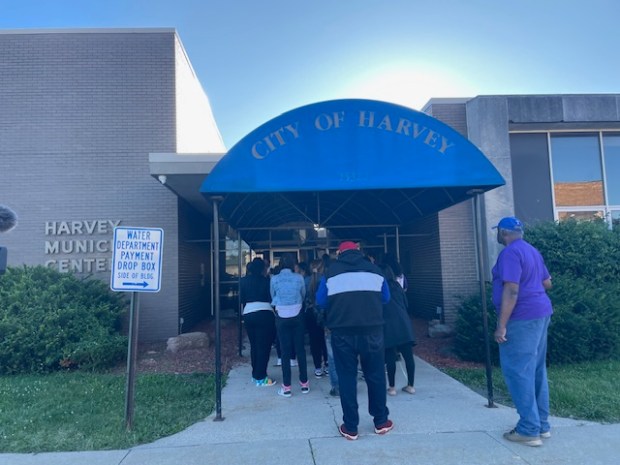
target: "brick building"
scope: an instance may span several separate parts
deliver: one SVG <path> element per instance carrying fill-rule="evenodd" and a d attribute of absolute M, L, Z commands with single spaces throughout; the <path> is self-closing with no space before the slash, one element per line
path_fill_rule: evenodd
<path fill-rule="evenodd" d="M 212 314 L 213 302 L 211 283 L 211 209 L 198 190 L 203 180 L 226 152 L 205 94 L 174 29 L 131 30 L 0 31 L 0 201 L 18 212 L 19 226 L 0 238 L 9 251 L 9 265 L 43 265 L 109 281 L 113 226 L 161 227 L 165 231 L 162 291 L 141 296 L 141 340 L 160 340 L 187 330 Z M 489 229 L 503 216 L 515 214 L 527 223 L 576 218 L 604 218 L 612 228 L 620 218 L 620 184 L 612 182 L 620 173 L 620 95 L 517 95 L 430 100 L 423 111 L 453 128 L 479 147 L 507 182 L 505 186 L 486 192 L 483 203 L 484 256 L 491 264 L 500 249 Z M 399 238 L 386 236 L 367 246 L 393 252 L 398 243 L 400 259 L 410 284 L 409 297 L 416 314 L 429 320 L 440 315 L 452 324 L 459 299 L 478 290 L 477 252 L 472 201 L 466 201 L 400 227 Z M 234 308 L 235 281 L 250 253 L 234 231 L 224 226 L 222 259 L 229 282 L 223 282 L 222 297 Z M 279 242 L 275 232 L 269 257 L 285 250 L 300 250 L 297 237 Z"/>

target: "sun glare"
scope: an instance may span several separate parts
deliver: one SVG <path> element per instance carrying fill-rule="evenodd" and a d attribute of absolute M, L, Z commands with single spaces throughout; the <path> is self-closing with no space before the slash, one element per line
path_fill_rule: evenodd
<path fill-rule="evenodd" d="M 471 85 L 456 78 L 450 73 L 421 68 L 416 70 L 394 67 L 395 68 L 378 69 L 373 72 L 359 78 L 350 83 L 345 92 L 352 98 L 365 98 L 385 101 L 402 105 L 419 110 L 432 98 L 472 97 L 476 94 Z"/>

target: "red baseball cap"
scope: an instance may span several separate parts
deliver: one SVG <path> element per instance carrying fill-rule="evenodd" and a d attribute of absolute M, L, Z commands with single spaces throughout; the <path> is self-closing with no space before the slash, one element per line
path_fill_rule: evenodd
<path fill-rule="evenodd" d="M 351 241 L 345 241 L 340 244 L 338 248 L 338 252 L 341 253 L 348 250 L 357 250 L 359 249 L 358 244 L 355 243 Z"/>

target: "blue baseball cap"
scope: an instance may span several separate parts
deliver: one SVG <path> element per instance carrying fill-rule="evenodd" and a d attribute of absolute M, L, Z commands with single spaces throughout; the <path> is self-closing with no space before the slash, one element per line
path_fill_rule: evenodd
<path fill-rule="evenodd" d="M 524 227 L 522 222 L 518 218 L 514 217 L 503 217 L 499 222 L 497 226 L 493 227 L 493 229 L 502 229 L 510 231 L 517 231 L 522 232 Z"/>

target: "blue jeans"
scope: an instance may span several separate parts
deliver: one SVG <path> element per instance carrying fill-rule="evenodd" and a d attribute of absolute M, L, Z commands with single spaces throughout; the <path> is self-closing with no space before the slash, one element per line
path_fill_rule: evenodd
<path fill-rule="evenodd" d="M 354 433 L 358 430 L 359 419 L 357 395 L 358 359 L 361 365 L 368 392 L 368 408 L 376 426 L 382 425 L 387 421 L 389 413 L 386 403 L 386 384 L 384 364 L 384 353 L 383 328 L 379 327 L 376 331 L 366 334 L 344 334 L 332 330 L 331 339 L 335 364 L 339 382 L 340 399 L 343 412 L 343 422 L 347 431 Z"/>
<path fill-rule="evenodd" d="M 328 357 L 329 372 L 329 376 L 330 382 L 332 388 L 339 388 L 339 382 L 334 360 L 334 357 L 331 342 L 331 337 L 328 335 L 326 335 L 325 339 Z"/>
<path fill-rule="evenodd" d="M 516 427 L 516 431 L 523 436 L 537 437 L 542 433 L 551 430 L 548 420 L 549 412 L 549 392 L 546 367 L 547 337 L 547 332 L 550 321 L 550 316 L 538 319 L 526 320 L 508 320 L 506 336 L 507 341 L 499 345 L 500 362 L 504 378 L 520 418 Z"/>

